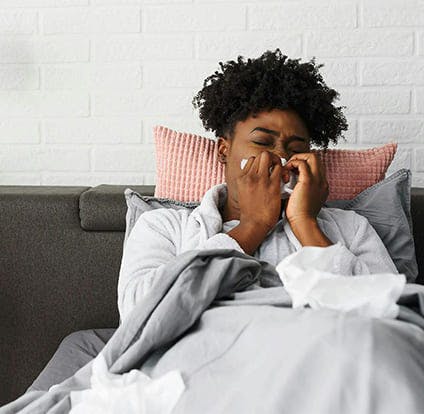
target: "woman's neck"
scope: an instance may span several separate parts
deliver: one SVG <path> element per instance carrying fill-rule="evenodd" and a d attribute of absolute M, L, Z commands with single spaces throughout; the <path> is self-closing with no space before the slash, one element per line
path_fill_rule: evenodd
<path fill-rule="evenodd" d="M 222 221 L 225 222 L 232 220 L 240 220 L 240 210 L 237 201 L 232 198 L 230 193 L 227 193 L 227 197 L 224 204 L 219 210 L 221 214 Z M 283 199 L 281 203 L 281 208 L 279 218 L 280 220 L 287 203 L 288 199 Z"/>

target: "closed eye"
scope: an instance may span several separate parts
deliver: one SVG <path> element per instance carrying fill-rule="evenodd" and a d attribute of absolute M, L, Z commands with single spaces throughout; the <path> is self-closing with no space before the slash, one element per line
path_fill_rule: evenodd
<path fill-rule="evenodd" d="M 253 141 L 255 144 L 263 146 L 267 146 L 271 144 L 264 142 L 259 142 Z"/>

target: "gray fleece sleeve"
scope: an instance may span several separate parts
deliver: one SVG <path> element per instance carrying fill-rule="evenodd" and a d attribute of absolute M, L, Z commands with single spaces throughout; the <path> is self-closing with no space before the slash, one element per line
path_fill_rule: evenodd
<path fill-rule="evenodd" d="M 340 243 L 338 254 L 334 254 L 333 267 L 330 271 L 334 273 L 346 275 L 374 274 L 379 273 L 399 273 L 387 250 L 379 236 L 366 218 L 356 213 L 351 216 L 354 218 L 352 232 L 352 238 L 345 243 Z"/>
<path fill-rule="evenodd" d="M 338 217 L 339 223 L 343 233 L 342 237 L 338 239 L 329 237 L 333 242 L 331 253 L 331 260 L 327 261 L 326 269 L 321 270 L 343 275 L 357 275 L 383 273 L 399 273 L 387 250 L 379 236 L 366 218 L 352 211 L 344 211 L 342 216 Z M 296 250 L 302 249 L 302 246 L 293 233 L 288 223 L 285 223 L 285 230 L 292 242 L 295 244 Z"/>
<path fill-rule="evenodd" d="M 204 241 L 204 242 L 199 244 L 199 249 L 233 249 L 245 253 L 244 251 L 237 241 L 226 233 L 217 233 L 217 234 Z"/>
<path fill-rule="evenodd" d="M 140 216 L 133 228 L 124 246 L 118 282 L 118 308 L 121 320 L 125 318 L 135 306 L 150 290 L 155 280 L 155 276 L 161 268 L 176 258 L 178 250 L 176 246 L 181 237 L 181 220 L 176 211 L 159 209 L 146 212 Z M 245 253 L 234 239 L 223 233 L 219 233 L 199 244 L 198 249 L 233 249 Z"/>
<path fill-rule="evenodd" d="M 153 283 L 155 275 L 160 268 L 171 261 L 176 257 L 176 250 L 175 241 L 180 225 L 178 219 L 171 214 L 165 213 L 158 210 L 153 210 L 145 213 L 140 216 L 133 228 L 125 244 L 123 252 L 118 282 L 118 308 L 121 320 L 125 318 L 135 306 L 149 291 Z"/>

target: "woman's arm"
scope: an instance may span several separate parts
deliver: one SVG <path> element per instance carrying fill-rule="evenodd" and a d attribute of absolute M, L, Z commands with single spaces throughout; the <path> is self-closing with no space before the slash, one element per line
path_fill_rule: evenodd
<path fill-rule="evenodd" d="M 184 237 L 190 237 L 182 230 L 187 226 L 196 226 L 196 222 L 186 224 L 187 216 L 171 209 L 157 209 L 145 213 L 140 216 L 133 228 L 124 247 L 118 283 L 118 308 L 122 321 L 143 297 L 148 294 L 154 283 L 156 276 L 163 266 L 168 265 L 178 257 Z M 203 241 L 199 241 L 195 248 L 200 250 L 211 249 L 230 249 L 244 252 L 238 243 L 225 233 L 218 233 Z M 201 230 L 194 227 L 189 233 L 197 233 L 196 237 L 199 239 Z"/>
<path fill-rule="evenodd" d="M 176 256 L 176 248 L 177 234 L 180 233 L 180 227 L 178 219 L 171 214 L 158 210 L 154 210 L 145 213 L 140 216 L 133 228 L 128 238 L 124 247 L 118 282 L 118 307 L 121 320 L 130 313 L 134 306 L 147 294 L 150 289 L 158 269 L 173 260 Z"/>
<path fill-rule="evenodd" d="M 320 245 L 314 245 L 314 246 L 323 248 L 322 254 L 327 258 L 321 261 L 320 266 L 320 270 L 326 271 L 331 273 L 345 275 L 354 275 L 378 273 L 399 273 L 381 239 L 366 218 L 352 211 L 345 211 L 337 209 L 327 209 L 333 220 L 337 223 L 341 233 L 332 235 L 334 243 L 330 246 Z M 303 245 L 295 235 L 287 221 L 284 226 L 287 235 L 298 251 L 304 247 L 312 246 Z"/>

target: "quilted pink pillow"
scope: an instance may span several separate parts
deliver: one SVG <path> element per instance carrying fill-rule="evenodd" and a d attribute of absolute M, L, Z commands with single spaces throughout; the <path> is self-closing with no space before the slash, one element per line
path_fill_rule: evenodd
<path fill-rule="evenodd" d="M 164 126 L 157 125 L 153 129 L 156 148 L 156 168 L 157 178 L 154 196 L 162 198 L 168 198 L 183 201 L 200 201 L 206 191 L 213 186 L 225 181 L 224 170 L 224 165 L 218 162 L 217 146 L 215 141 L 198 135 L 175 131 Z M 389 143 L 380 147 L 360 150 L 328 149 L 326 153 L 321 150 L 311 150 L 318 153 L 326 168 L 327 178 L 329 185 L 329 194 L 328 201 L 336 199 L 351 199 L 368 187 L 384 179 L 386 171 L 392 161 L 397 149 L 397 143 Z"/>

